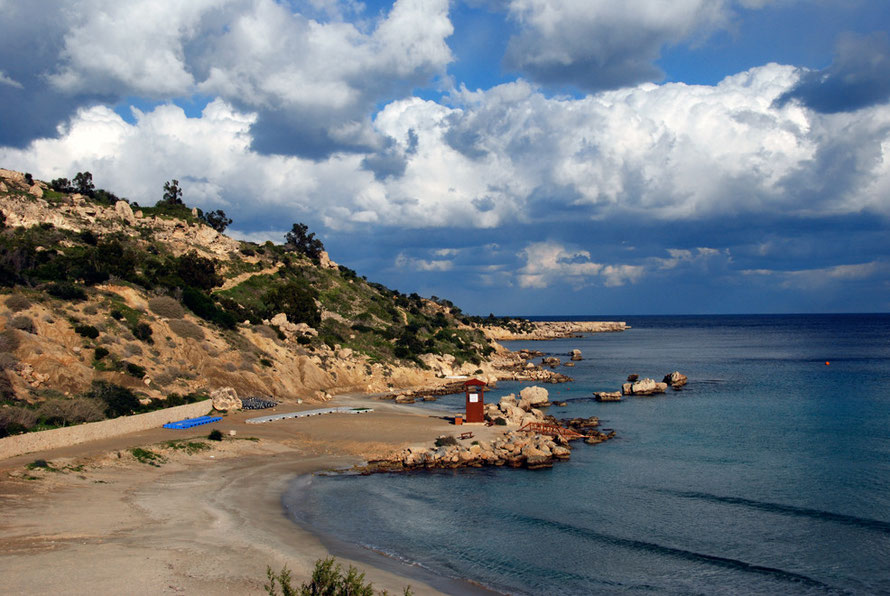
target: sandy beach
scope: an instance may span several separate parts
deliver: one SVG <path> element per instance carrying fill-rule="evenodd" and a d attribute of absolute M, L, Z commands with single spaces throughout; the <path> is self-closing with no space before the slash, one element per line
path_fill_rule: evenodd
<path fill-rule="evenodd" d="M 266 567 L 291 569 L 297 584 L 308 577 L 316 560 L 330 554 L 320 539 L 289 520 L 280 501 L 289 483 L 298 476 L 324 470 L 347 468 L 404 446 L 429 444 L 435 437 L 456 430 L 445 420 L 386 402 L 353 395 L 338 397 L 331 405 L 371 406 L 376 411 L 360 415 L 334 414 L 262 424 L 246 424 L 244 420 L 270 412 L 235 412 L 216 424 L 185 430 L 157 429 L 53 451 L 30 454 L 0 461 L 0 565 L 7 594 L 188 594 L 211 593 L 262 594 Z M 338 553 L 340 562 L 361 568 L 376 589 L 400 594 L 408 584 L 416 594 L 442 593 L 400 566 L 353 560 Z M 212 448 L 191 454 L 160 446 L 164 441 L 205 438 L 214 427 L 227 435 L 223 442 L 204 441 Z M 167 460 L 159 466 L 139 462 L 129 450 L 141 446 L 163 455 Z M 27 465 L 38 458 L 47 460 L 55 470 L 28 469 Z M 279 405 L 278 412 L 315 408 L 319 404 Z"/>

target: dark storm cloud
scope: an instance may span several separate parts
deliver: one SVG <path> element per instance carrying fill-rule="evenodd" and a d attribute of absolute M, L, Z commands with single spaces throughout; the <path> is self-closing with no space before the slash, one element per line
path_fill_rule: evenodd
<path fill-rule="evenodd" d="M 776 103 L 781 106 L 791 100 L 797 100 L 813 110 L 823 113 L 849 112 L 887 102 L 890 98 L 890 39 L 886 32 L 878 32 L 861 38 L 850 34 L 841 37 L 837 45 L 835 59 L 828 68 L 818 71 L 811 71 L 804 74 L 797 85 L 779 98 Z"/>

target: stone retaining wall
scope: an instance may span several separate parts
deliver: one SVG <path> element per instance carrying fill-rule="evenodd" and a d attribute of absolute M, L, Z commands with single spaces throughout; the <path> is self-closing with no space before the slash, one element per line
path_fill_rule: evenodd
<path fill-rule="evenodd" d="M 147 413 L 49 430 L 34 432 L 7 437 L 0 439 L 0 460 L 31 452 L 71 446 L 91 441 L 105 439 L 162 426 L 167 423 L 186 418 L 193 418 L 207 414 L 213 408 L 210 399 L 199 402 L 159 410 Z"/>

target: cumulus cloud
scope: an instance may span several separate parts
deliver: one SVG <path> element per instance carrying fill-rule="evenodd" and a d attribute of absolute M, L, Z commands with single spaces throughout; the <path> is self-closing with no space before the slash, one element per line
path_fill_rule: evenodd
<path fill-rule="evenodd" d="M 552 285 L 568 283 L 577 289 L 594 283 L 596 277 L 603 277 L 605 286 L 617 286 L 636 282 L 644 272 L 643 266 L 622 264 L 615 265 L 592 262 L 589 251 L 569 249 L 556 241 L 533 243 L 525 247 L 519 256 L 526 262 L 516 274 L 520 287 L 529 288 L 545 288 Z"/>
<path fill-rule="evenodd" d="M 819 114 L 792 103 L 779 107 L 774 100 L 796 84 L 798 71 L 792 67 L 769 65 L 730 77 L 715 86 L 647 85 L 575 99 L 548 97 L 523 80 L 479 92 L 456 91 L 448 105 L 416 98 L 392 101 L 377 113 L 371 125 L 375 138 L 386 139 L 385 151 L 338 151 L 323 159 L 261 154 L 255 147 L 256 124 L 262 115 L 217 98 L 198 117 L 188 118 L 182 109 L 168 103 L 146 111 L 134 110 L 131 124 L 106 107 L 83 108 L 57 131 L 58 138 L 37 140 L 24 150 L 1 149 L 2 163 L 51 177 L 89 169 L 101 184 L 140 201 L 153 199 L 163 179 L 179 178 L 201 206 L 230 205 L 244 214 L 242 226 L 265 227 L 260 221 L 311 210 L 325 226 L 335 229 L 384 224 L 410 228 L 492 228 L 512 223 L 547 223 L 597 221 L 616 216 L 650 225 L 659 222 L 706 221 L 724 217 L 828 217 L 866 212 L 890 214 L 890 107 L 876 106 L 853 114 Z"/>
<path fill-rule="evenodd" d="M 832 113 L 852 111 L 890 101 L 890 38 L 885 31 L 862 37 L 850 34 L 842 35 L 837 42 L 834 62 L 824 70 L 805 72 L 795 86 L 776 100 L 780 105 L 792 100 L 798 100 L 810 108 L 819 112 Z"/>
<path fill-rule="evenodd" d="M 661 71 L 652 63 L 658 58 L 663 47 L 676 44 L 696 36 L 706 36 L 713 31 L 726 25 L 730 19 L 730 2 L 726 0 L 628 0 L 617 2 L 610 0 L 510 0 L 507 11 L 519 27 L 519 32 L 510 42 L 506 58 L 507 66 L 521 71 L 537 81 L 548 84 L 575 85 L 588 90 L 610 89 L 661 78 Z"/>
<path fill-rule="evenodd" d="M 131 96 L 160 99 L 198 95 L 224 99 L 239 109 L 257 113 L 252 142 L 262 152 L 310 156 L 320 159 L 345 148 L 376 149 L 381 142 L 369 127 L 369 115 L 378 103 L 409 94 L 412 88 L 444 74 L 452 55 L 445 39 L 454 31 L 448 16 L 448 0 L 397 0 L 387 13 L 359 20 L 360 3 L 313 1 L 303 6 L 310 13 L 327 17 L 318 21 L 274 0 L 198 0 L 188 3 L 148 0 L 122 3 L 111 0 L 76 0 L 59 9 L 28 12 L 28 20 L 37 23 L 40 36 L 56 40 L 41 47 L 37 57 L 27 56 L 29 71 L 43 80 L 42 88 L 71 111 L 100 102 L 107 105 Z M 26 85 L 4 62 L 0 63 L 7 77 Z M 4 21 L 0 34 L 12 32 L 14 19 Z M 342 20 L 348 14 L 355 22 Z"/>

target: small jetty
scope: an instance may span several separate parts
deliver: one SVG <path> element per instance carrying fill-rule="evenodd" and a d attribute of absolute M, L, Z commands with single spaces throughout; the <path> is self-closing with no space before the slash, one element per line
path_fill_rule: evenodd
<path fill-rule="evenodd" d="M 343 406 L 339 407 L 335 407 L 276 414 L 247 419 L 245 423 L 256 424 L 288 419 L 297 418 L 337 413 L 354 414 L 360 414 L 372 412 L 373 408 L 361 408 Z"/>

